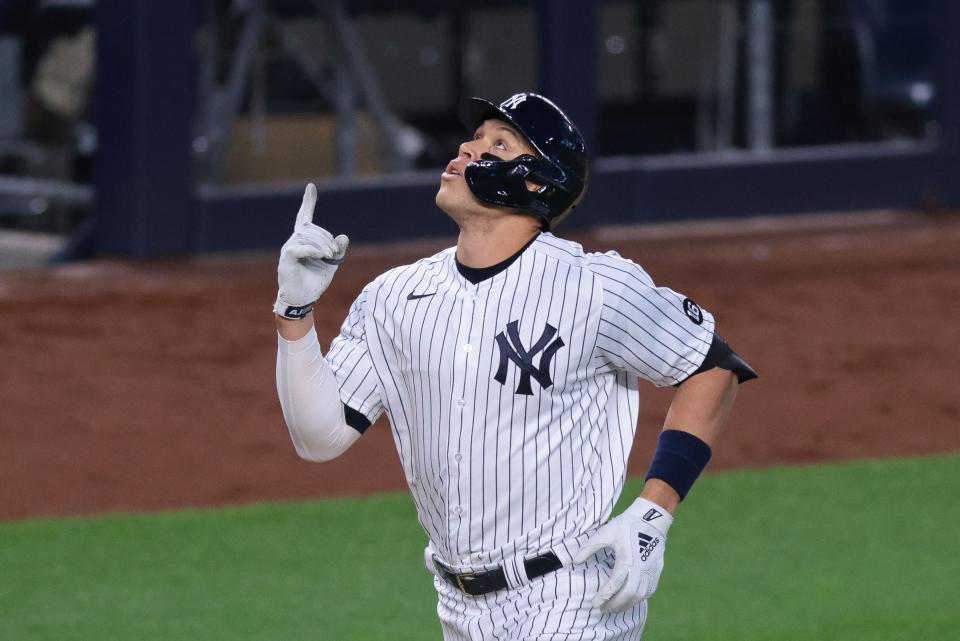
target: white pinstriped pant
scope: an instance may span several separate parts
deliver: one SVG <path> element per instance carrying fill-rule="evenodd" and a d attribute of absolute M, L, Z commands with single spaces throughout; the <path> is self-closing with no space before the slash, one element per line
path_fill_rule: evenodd
<path fill-rule="evenodd" d="M 613 571 L 613 555 L 605 551 L 585 563 L 561 568 L 514 589 L 506 589 L 476 597 L 464 594 L 440 578 L 434 576 L 434 584 L 438 594 L 437 610 L 445 641 L 635 641 L 640 639 L 646 619 L 647 603 L 643 602 L 623 613 L 605 614 L 591 606 L 591 600 Z"/>

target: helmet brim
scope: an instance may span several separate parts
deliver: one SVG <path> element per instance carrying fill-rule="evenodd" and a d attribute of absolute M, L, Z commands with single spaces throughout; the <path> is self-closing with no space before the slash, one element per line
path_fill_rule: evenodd
<path fill-rule="evenodd" d="M 474 133 L 479 126 L 488 119 L 498 119 L 508 123 L 521 134 L 528 143 L 542 156 L 543 152 L 531 139 L 529 135 L 520 124 L 515 121 L 510 115 L 496 104 L 484 99 L 476 97 L 462 99 L 458 106 L 458 115 L 461 122 L 470 134 Z"/>

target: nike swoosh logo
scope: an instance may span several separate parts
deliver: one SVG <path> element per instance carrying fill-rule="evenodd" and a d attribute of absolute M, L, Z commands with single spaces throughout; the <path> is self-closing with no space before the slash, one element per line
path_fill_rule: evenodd
<path fill-rule="evenodd" d="M 415 294 L 411 292 L 407 296 L 407 300 L 413 300 L 432 296 L 436 294 L 436 292 L 424 294 Z"/>

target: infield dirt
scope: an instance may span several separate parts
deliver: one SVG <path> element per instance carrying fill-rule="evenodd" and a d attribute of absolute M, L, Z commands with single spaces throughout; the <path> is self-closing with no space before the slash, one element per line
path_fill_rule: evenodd
<path fill-rule="evenodd" d="M 99 261 L 0 275 L 0 519 L 122 510 L 145 510 L 364 493 L 405 487 L 388 425 L 382 420 L 339 460 L 318 466 L 298 460 L 287 436 L 274 389 L 275 332 L 270 308 L 275 292 L 275 255 L 262 254 L 162 262 Z M 910 216 L 889 224 L 735 236 L 640 237 L 630 240 L 609 232 L 569 234 L 590 250 L 614 249 L 644 266 L 657 282 L 687 294 L 717 315 L 719 332 L 760 371 L 761 378 L 744 386 L 710 469 L 960 451 L 960 221 L 955 217 L 929 218 Z M 316 312 L 318 331 L 326 348 L 360 287 L 384 270 L 433 253 L 453 241 L 353 248 Z M 642 414 L 629 470 L 637 475 L 645 469 L 672 391 L 642 386 Z"/>

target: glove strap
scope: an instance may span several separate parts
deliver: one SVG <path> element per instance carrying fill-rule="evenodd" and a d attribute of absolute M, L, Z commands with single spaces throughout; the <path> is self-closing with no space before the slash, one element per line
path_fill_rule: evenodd
<path fill-rule="evenodd" d="M 277 315 L 289 320 L 300 320 L 313 311 L 314 307 L 314 303 L 310 303 L 302 306 L 294 306 L 288 305 L 278 298 L 274 305 L 273 310 Z"/>

